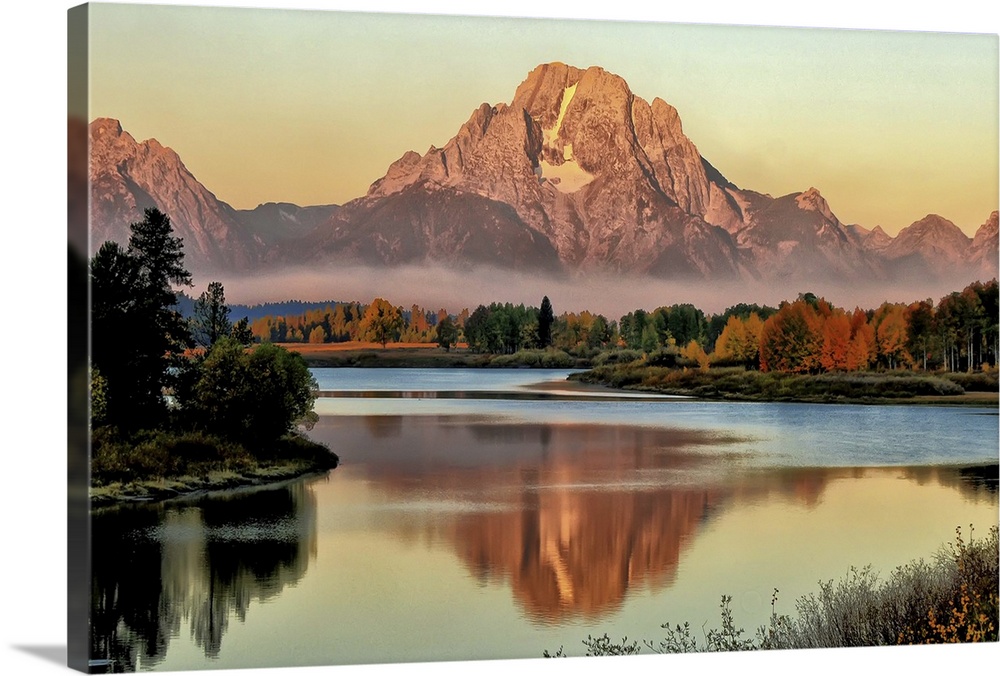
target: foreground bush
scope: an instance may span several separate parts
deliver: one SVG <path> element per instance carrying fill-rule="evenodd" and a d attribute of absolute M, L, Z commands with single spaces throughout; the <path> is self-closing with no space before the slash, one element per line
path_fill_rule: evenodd
<path fill-rule="evenodd" d="M 203 430 L 210 434 L 237 441 L 250 449 L 264 449 L 294 429 L 295 424 L 311 412 L 314 404 L 316 384 L 305 361 L 300 355 L 269 343 L 262 344 L 249 351 L 235 340 L 225 338 L 218 341 L 201 361 L 192 364 L 190 373 L 177 394 L 181 405 L 179 417 L 182 426 Z"/>
<path fill-rule="evenodd" d="M 198 431 L 141 431 L 123 436 L 115 428 L 98 428 L 93 431 L 91 471 L 93 486 L 189 476 L 202 476 L 218 471 L 241 473 L 288 461 L 303 461 L 318 469 L 328 469 L 337 466 L 338 457 L 325 446 L 297 434 L 289 434 L 254 452 L 233 441 Z"/>
<path fill-rule="evenodd" d="M 116 429 L 97 428 L 93 435 L 91 468 L 94 485 L 120 481 L 152 479 L 205 472 L 214 469 L 239 471 L 255 464 L 254 458 L 241 445 L 199 432 L 142 431 L 121 437 Z"/>
<path fill-rule="evenodd" d="M 607 634 L 582 640 L 587 656 L 637 654 L 644 648 L 656 653 L 674 653 L 778 649 L 877 646 L 922 643 L 981 642 L 998 640 L 998 596 L 1000 551 L 997 526 L 993 526 L 985 538 L 964 540 L 961 529 L 956 529 L 956 540 L 942 549 L 931 563 L 919 560 L 897 568 L 883 581 L 869 568 L 853 569 L 845 579 L 820 583 L 820 591 L 797 599 L 795 617 L 777 614 L 778 591 L 772 598 L 772 612 L 769 625 L 759 627 L 752 637 L 734 624 L 728 595 L 721 598 L 721 626 L 707 631 L 701 641 L 692 632 L 690 624 L 662 625 L 667 634 L 660 641 L 612 640 Z M 544 652 L 545 657 L 565 657 L 562 647 L 554 653 Z"/>
<path fill-rule="evenodd" d="M 960 386 L 967 392 L 997 392 L 1000 387 L 1000 380 L 998 372 L 994 369 L 991 373 L 948 373 L 944 374 L 944 378 Z"/>

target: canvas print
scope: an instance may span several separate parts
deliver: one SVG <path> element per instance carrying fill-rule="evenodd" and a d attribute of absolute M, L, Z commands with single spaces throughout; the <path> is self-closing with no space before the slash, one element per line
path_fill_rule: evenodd
<path fill-rule="evenodd" d="M 69 10 L 70 374 L 70 665 L 92 673 L 998 641 L 998 36 L 113 4 L 95 3 Z"/>

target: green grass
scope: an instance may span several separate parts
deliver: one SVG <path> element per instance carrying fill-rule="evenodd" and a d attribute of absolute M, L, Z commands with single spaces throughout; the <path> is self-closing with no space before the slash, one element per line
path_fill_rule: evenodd
<path fill-rule="evenodd" d="M 265 450 L 250 452 L 240 444 L 200 432 L 140 431 L 131 435 L 122 435 L 112 428 L 103 427 L 94 429 L 92 436 L 91 482 L 93 487 L 186 477 L 202 477 L 214 474 L 252 475 L 275 465 L 291 463 L 325 470 L 336 466 L 338 459 L 326 446 L 311 441 L 299 435 L 288 435 L 267 446 Z"/>
<path fill-rule="evenodd" d="M 564 351 L 550 348 L 545 350 L 535 349 L 524 349 L 510 355 L 497 355 L 491 359 L 489 366 L 495 368 L 543 368 L 564 369 L 575 368 L 579 361 Z"/>

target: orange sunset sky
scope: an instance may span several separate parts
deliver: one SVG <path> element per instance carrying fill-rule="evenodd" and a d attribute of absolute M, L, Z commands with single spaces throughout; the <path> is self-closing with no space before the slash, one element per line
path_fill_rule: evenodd
<path fill-rule="evenodd" d="M 191 172 L 219 198 L 240 209 L 271 201 L 290 201 L 301 205 L 345 202 L 360 195 L 405 151 L 444 145 L 481 102 L 509 102 L 517 86 L 538 63 L 560 61 L 580 67 L 598 65 L 625 78 L 634 92 L 648 101 L 658 96 L 677 107 L 686 132 L 704 156 L 737 185 L 776 196 L 817 187 L 843 222 L 882 227 L 891 234 L 929 213 L 942 214 L 971 235 L 998 205 L 998 38 L 987 35 L 550 20 L 98 4 L 90 6 L 90 117 L 115 117 L 138 141 L 152 137 L 177 151 Z"/>

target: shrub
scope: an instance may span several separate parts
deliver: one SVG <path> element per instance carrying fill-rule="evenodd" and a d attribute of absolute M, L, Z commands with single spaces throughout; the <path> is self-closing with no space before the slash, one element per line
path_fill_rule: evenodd
<path fill-rule="evenodd" d="M 575 364 L 575 360 L 567 352 L 554 348 L 540 350 L 536 349 L 522 349 L 513 354 L 496 356 L 490 362 L 490 366 L 500 368 L 514 368 L 518 367 L 539 368 L 572 368 Z"/>
<path fill-rule="evenodd" d="M 297 459 L 309 462 L 318 468 L 327 469 L 336 467 L 339 462 L 339 457 L 323 444 L 318 443 L 298 434 L 288 434 L 267 448 L 271 451 L 265 456 L 261 454 L 257 457 L 270 457 L 276 459 Z"/>
<path fill-rule="evenodd" d="M 1000 388 L 1000 382 L 997 371 L 992 372 L 974 373 L 946 373 L 942 375 L 947 380 L 960 386 L 967 392 L 997 392 Z"/>
<path fill-rule="evenodd" d="M 623 364 L 636 361 L 642 358 L 642 353 L 636 350 L 628 349 L 615 349 L 607 351 L 603 351 L 593 358 L 593 363 L 595 367 L 607 364 Z"/>
<path fill-rule="evenodd" d="M 238 441 L 250 448 L 259 449 L 274 442 L 292 430 L 296 422 L 312 410 L 317 386 L 302 356 L 269 343 L 262 343 L 248 353 L 239 343 L 227 338 L 219 341 L 196 367 L 196 373 L 189 391 L 182 393 L 183 416 L 196 427 L 225 438 Z"/>
<path fill-rule="evenodd" d="M 95 483 L 151 479 L 203 472 L 209 468 L 241 469 L 253 465 L 254 459 L 241 445 L 199 432 L 140 431 L 129 437 L 120 438 L 116 430 L 109 428 L 100 428 L 94 430 L 92 449 L 92 473 Z"/>
<path fill-rule="evenodd" d="M 1000 555 L 997 526 L 992 526 L 986 538 L 965 541 L 960 528 L 956 529 L 955 541 L 939 552 L 932 564 L 921 560 L 897 567 L 883 582 L 870 567 L 852 568 L 847 577 L 838 581 L 821 582 L 819 592 L 802 597 L 796 602 L 796 616 L 779 615 L 776 611 L 778 589 L 772 597 L 772 610 L 769 624 L 758 628 L 755 637 L 746 636 L 743 629 L 736 627 L 729 607 L 730 597 L 723 595 L 721 605 L 721 627 L 707 630 L 703 644 L 692 634 L 690 624 L 662 625 L 667 635 L 656 644 L 644 640 L 643 645 L 653 652 L 666 653 L 771 649 L 851 647 L 919 643 L 998 641 L 998 566 Z M 637 641 L 612 642 L 606 634 L 597 640 L 590 636 L 583 642 L 589 655 L 637 654 L 642 649 Z M 544 653 L 553 657 L 566 656 L 561 648 L 554 654 Z"/>
<path fill-rule="evenodd" d="M 675 349 L 663 348 L 659 348 L 646 355 L 645 363 L 651 366 L 668 367 L 675 367 L 678 363 L 678 353 Z"/>

